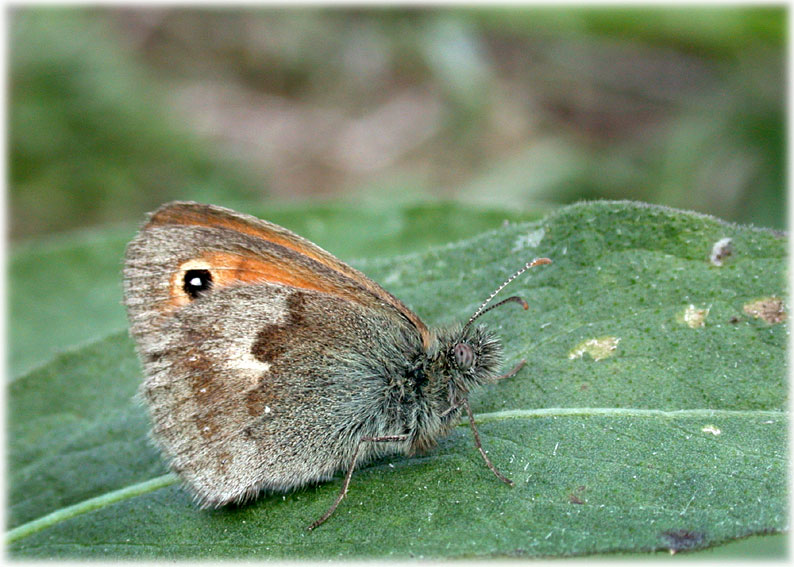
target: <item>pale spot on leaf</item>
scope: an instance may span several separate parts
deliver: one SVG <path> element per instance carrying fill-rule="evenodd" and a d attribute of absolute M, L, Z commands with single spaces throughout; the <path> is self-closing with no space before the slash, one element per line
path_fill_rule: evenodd
<path fill-rule="evenodd" d="M 568 357 L 570 360 L 581 358 L 584 354 L 588 354 L 595 362 L 609 357 L 613 355 L 621 339 L 617 337 L 608 336 L 590 339 L 579 344 L 570 351 Z"/>
<path fill-rule="evenodd" d="M 517 238 L 513 246 L 512 251 L 515 252 L 530 248 L 537 248 L 545 235 L 545 230 L 541 228 L 527 234 L 521 235 Z"/>
<path fill-rule="evenodd" d="M 680 322 L 691 328 L 699 328 L 704 327 L 705 321 L 709 314 L 710 308 L 697 308 L 691 304 L 675 318 Z"/>
<path fill-rule="evenodd" d="M 732 255 L 733 250 L 732 245 L 732 239 L 727 237 L 719 240 L 713 246 L 710 256 L 711 263 L 716 266 L 722 266 L 725 259 Z"/>
<path fill-rule="evenodd" d="M 705 426 L 700 430 L 705 433 L 709 433 L 716 436 L 721 434 L 721 430 L 715 426 L 710 424 Z"/>

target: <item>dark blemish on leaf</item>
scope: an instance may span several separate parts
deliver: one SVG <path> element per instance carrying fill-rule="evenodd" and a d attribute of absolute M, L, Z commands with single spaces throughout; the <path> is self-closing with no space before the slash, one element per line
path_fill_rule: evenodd
<path fill-rule="evenodd" d="M 734 324 L 736 324 L 741 321 L 741 317 L 734 315 L 729 319 L 729 323 Z"/>
<path fill-rule="evenodd" d="M 580 385 L 580 390 L 583 391 L 590 389 L 589 388 L 589 383 L 585 382 Z"/>
<path fill-rule="evenodd" d="M 761 319 L 770 324 L 775 324 L 780 323 L 786 320 L 787 316 L 783 302 L 780 298 L 773 296 L 762 298 L 744 305 L 743 309 L 745 313 L 755 318 Z"/>
<path fill-rule="evenodd" d="M 662 537 L 666 545 L 673 554 L 678 552 L 695 549 L 701 546 L 705 539 L 705 533 L 686 529 L 679 529 L 662 532 Z"/>
<path fill-rule="evenodd" d="M 586 500 L 582 498 L 582 493 L 586 490 L 586 486 L 580 485 L 573 491 L 569 495 L 569 501 L 571 504 L 582 505 L 586 503 Z"/>

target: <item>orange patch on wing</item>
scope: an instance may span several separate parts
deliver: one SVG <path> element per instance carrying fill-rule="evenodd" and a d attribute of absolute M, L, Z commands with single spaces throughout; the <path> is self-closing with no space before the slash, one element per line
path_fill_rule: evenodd
<path fill-rule="evenodd" d="M 335 285 L 327 280 L 315 277 L 308 268 L 293 266 L 287 268 L 278 264 L 260 260 L 254 257 L 222 252 L 209 252 L 183 263 L 171 276 L 170 285 L 171 306 L 177 307 L 188 303 L 192 300 L 184 290 L 184 276 L 190 270 L 207 270 L 212 275 L 212 288 L 221 288 L 243 283 L 255 284 L 260 283 L 271 283 L 332 294 L 356 302 L 356 298 L 351 290 Z"/>
<path fill-rule="evenodd" d="M 282 227 L 257 218 L 238 214 L 221 208 L 193 203 L 177 203 L 167 204 L 153 214 L 146 226 L 183 225 L 228 229 L 270 242 L 294 251 L 314 260 L 356 283 L 384 302 L 392 306 L 405 316 L 418 330 L 425 346 L 429 346 L 430 332 L 422 320 L 398 299 L 361 273 L 336 258 L 318 246 Z M 254 276 L 247 280 L 239 279 L 235 281 L 272 281 L 294 286 L 288 281 L 300 281 L 304 289 L 316 289 L 344 296 L 360 303 L 365 303 L 350 291 L 342 294 L 334 290 L 345 289 L 340 286 L 328 285 L 312 286 L 313 279 L 311 273 L 307 273 L 294 280 L 288 279 L 292 271 L 281 268 L 276 270 L 264 270 L 260 272 L 270 274 L 275 280 L 259 279 Z M 174 281 L 172 280 L 172 299 L 174 296 Z M 184 295 L 180 284 L 179 291 Z M 188 302 L 186 297 L 182 303 Z"/>

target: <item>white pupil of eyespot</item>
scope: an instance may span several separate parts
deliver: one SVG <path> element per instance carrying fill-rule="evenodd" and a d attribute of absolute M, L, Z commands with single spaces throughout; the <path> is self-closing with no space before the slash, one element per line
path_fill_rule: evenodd
<path fill-rule="evenodd" d="M 201 286 L 202 282 L 200 277 L 195 277 L 190 280 L 190 285 L 195 286 Z"/>

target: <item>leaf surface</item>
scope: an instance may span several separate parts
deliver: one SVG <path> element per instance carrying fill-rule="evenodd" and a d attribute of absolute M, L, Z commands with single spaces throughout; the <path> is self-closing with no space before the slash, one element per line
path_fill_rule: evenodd
<path fill-rule="evenodd" d="M 697 549 L 755 534 L 787 530 L 786 485 L 787 388 L 785 378 L 786 321 L 768 322 L 745 311 L 744 305 L 775 297 L 785 314 L 785 239 L 770 231 L 732 225 L 702 215 L 626 202 L 598 202 L 565 207 L 539 221 L 508 224 L 466 240 L 417 253 L 359 260 L 356 265 L 402 299 L 432 326 L 466 319 L 507 276 L 534 256 L 549 256 L 554 264 L 532 269 L 504 291 L 527 298 L 529 312 L 506 305 L 482 318 L 502 336 L 509 364 L 525 358 L 529 364 L 516 376 L 472 395 L 483 444 L 494 463 L 517 483 L 512 489 L 498 481 L 483 464 L 466 427 L 460 426 L 432 452 L 411 458 L 396 456 L 372 463 L 355 472 L 348 496 L 328 522 L 312 533 L 303 529 L 331 505 L 342 479 L 284 494 L 265 495 L 252 504 L 213 511 L 199 510 L 166 472 L 146 437 L 145 409 L 132 400 L 141 376 L 131 343 L 122 332 L 76 347 L 9 385 L 9 550 L 13 557 L 276 557 L 429 557 L 564 556 L 604 552 Z M 719 268 L 709 260 L 713 245 L 722 238 L 732 238 L 732 253 Z"/>

